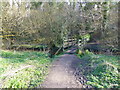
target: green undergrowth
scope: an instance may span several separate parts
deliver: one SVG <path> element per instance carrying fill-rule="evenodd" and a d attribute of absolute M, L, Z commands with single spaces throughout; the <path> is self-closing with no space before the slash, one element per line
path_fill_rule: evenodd
<path fill-rule="evenodd" d="M 89 61 L 88 65 L 89 65 L 91 69 L 92 67 L 92 71 L 87 74 L 87 78 L 88 78 L 87 84 L 97 88 L 120 88 L 120 81 L 119 77 L 120 73 L 119 75 L 120 68 L 119 64 L 120 56 L 111 56 L 99 54 L 97 55 L 93 54 L 93 53 L 86 50 L 84 53 L 81 51 L 80 50 L 78 54 L 77 54 L 79 58 L 81 58 L 83 60 Z"/>
<path fill-rule="evenodd" d="M 47 75 L 47 71 L 49 66 L 51 62 L 51 60 L 48 56 L 47 54 L 41 52 L 31 51 L 33 52 L 27 51 L 12 51 L 2 50 L 0 53 L 0 77 L 1 75 L 0 80 L 0 87 L 5 88 L 31 88 L 36 87 L 43 82 L 46 75 Z"/>

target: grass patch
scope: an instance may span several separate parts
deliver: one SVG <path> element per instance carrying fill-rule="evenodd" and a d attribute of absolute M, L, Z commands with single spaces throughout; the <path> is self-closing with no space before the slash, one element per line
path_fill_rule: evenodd
<path fill-rule="evenodd" d="M 90 52 L 86 51 L 86 52 L 79 54 L 77 54 L 79 58 L 81 58 L 83 60 L 89 61 L 88 65 L 92 68 L 92 71 L 87 74 L 87 78 L 88 78 L 87 84 L 97 88 L 120 88 L 120 85 L 119 87 L 120 83 L 119 84 L 120 80 L 119 77 L 120 73 L 119 75 L 120 68 L 119 64 L 120 56 L 114 56 L 100 55 L 102 54 L 96 55 Z"/>
<path fill-rule="evenodd" d="M 41 52 L 31 51 L 33 52 L 27 51 L 8 51 L 2 50 L 0 54 L 1 58 L 0 59 L 0 84 L 2 88 L 30 88 L 28 87 L 32 88 L 37 86 L 42 83 L 47 73 L 48 67 L 51 62 L 51 60 L 48 56 L 47 54 Z M 28 66 L 30 67 L 25 67 Z M 20 69 L 21 68 L 23 69 Z"/>

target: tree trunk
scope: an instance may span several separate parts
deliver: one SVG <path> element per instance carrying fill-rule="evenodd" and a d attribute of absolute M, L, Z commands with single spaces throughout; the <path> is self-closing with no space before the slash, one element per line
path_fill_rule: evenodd
<path fill-rule="evenodd" d="M 118 49 L 120 52 L 120 2 L 118 2 Z"/>

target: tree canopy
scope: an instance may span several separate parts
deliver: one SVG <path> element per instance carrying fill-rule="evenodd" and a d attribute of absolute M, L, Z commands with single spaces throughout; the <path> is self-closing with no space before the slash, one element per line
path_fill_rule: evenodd
<path fill-rule="evenodd" d="M 2 37 L 3 47 L 6 48 L 10 48 L 14 45 L 29 44 L 50 44 L 50 42 L 54 43 L 55 45 L 59 46 L 63 45 L 64 40 L 71 39 L 75 39 L 79 40 L 81 36 L 85 35 L 86 34 L 90 34 L 92 38 L 92 40 L 101 42 L 102 44 L 109 45 L 113 47 L 118 47 L 118 25 L 117 27 L 118 19 L 118 13 L 117 9 L 118 7 L 118 3 L 109 1 L 107 2 L 56 2 L 28 2 L 18 2 L 12 1 L 14 2 L 2 2 Z M 95 38 L 94 39 L 95 36 L 99 36 Z"/>

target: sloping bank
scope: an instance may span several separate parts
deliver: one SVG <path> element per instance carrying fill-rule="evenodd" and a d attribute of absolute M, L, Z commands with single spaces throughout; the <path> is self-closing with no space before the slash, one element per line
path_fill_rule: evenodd
<path fill-rule="evenodd" d="M 120 85 L 119 80 L 120 65 L 119 64 L 120 56 L 115 56 L 99 55 L 101 54 L 96 55 L 86 50 L 84 53 L 80 52 L 76 55 L 80 58 L 80 61 L 81 59 L 79 67 L 76 73 L 77 73 L 78 77 L 80 73 L 81 74 L 83 75 L 83 78 L 85 78 L 87 82 L 82 82 L 88 85 L 91 85 L 92 87 L 99 88 L 120 88 L 119 83 Z M 81 81 L 81 77 L 79 80 Z M 81 72 L 82 70 L 82 74 Z"/>
<path fill-rule="evenodd" d="M 51 62 L 51 60 L 47 55 L 47 54 L 41 52 L 31 51 L 33 52 L 27 51 L 10 51 L 2 50 L 0 54 L 1 58 L 0 56 L 0 87 L 5 88 L 31 88 L 36 87 L 43 82 L 45 77 L 47 74 L 48 68 Z"/>

